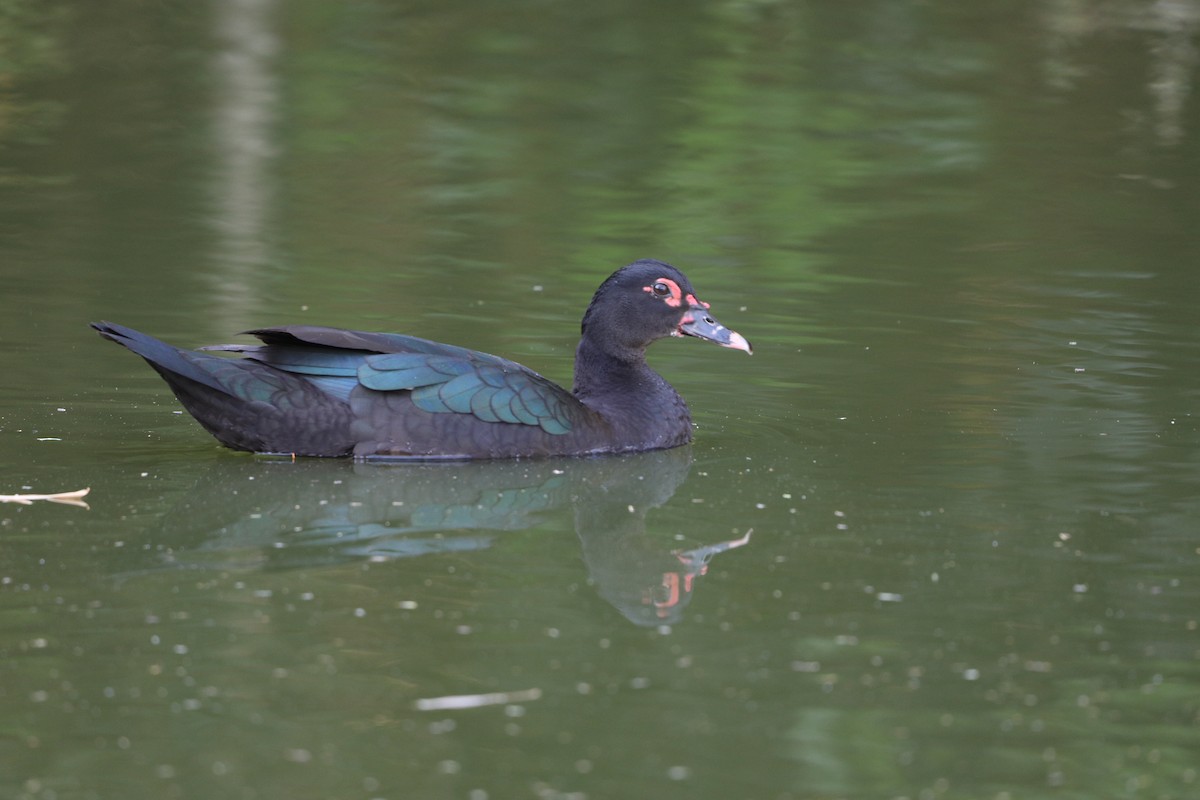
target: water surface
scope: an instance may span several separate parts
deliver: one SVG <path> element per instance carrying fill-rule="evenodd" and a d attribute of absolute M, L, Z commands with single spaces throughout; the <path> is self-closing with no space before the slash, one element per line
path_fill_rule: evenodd
<path fill-rule="evenodd" d="M 1200 792 L 1200 536 L 1200 352 L 1195 307 L 1199 5 L 1188 3 L 1018 1 L 1000 11 L 948 2 L 634 4 L 213 2 L 154 6 L 118 2 L 8 3 L 0 12 L 0 494 L 91 488 L 88 506 L 0 504 L 0 796 L 17 798 L 232 797 L 412 798 L 1189 798 Z M 720 319 L 755 342 L 754 358 L 684 340 L 657 344 L 651 360 L 690 400 L 697 442 L 679 451 L 615 458 L 466 465 L 407 465 L 268 459 L 224 451 L 188 418 L 145 363 L 93 335 L 86 321 L 109 317 L 186 346 L 229 341 L 244 328 L 295 322 L 408 332 L 504 355 L 568 383 L 579 318 L 595 286 L 615 267 L 644 256 L 683 267 Z"/>

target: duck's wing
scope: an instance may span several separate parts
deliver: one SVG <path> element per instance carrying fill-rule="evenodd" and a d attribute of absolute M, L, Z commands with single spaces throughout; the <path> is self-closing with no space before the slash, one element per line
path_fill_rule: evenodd
<path fill-rule="evenodd" d="M 549 434 L 567 434 L 585 408 L 569 391 L 521 365 L 493 355 L 402 334 L 374 333 L 313 326 L 288 326 L 247 331 L 264 342 L 259 346 L 222 345 L 211 349 L 235 351 L 287 372 L 304 376 L 325 391 L 346 400 L 357 385 L 378 392 L 408 391 L 416 407 L 431 413 L 469 414 L 482 421 L 537 426 Z"/>

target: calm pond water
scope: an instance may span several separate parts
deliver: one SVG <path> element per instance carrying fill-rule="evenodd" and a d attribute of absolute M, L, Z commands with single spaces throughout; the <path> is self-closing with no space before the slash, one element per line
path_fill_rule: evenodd
<path fill-rule="evenodd" d="M 0 503 L 0 798 L 644 798 L 1194 798 L 1200 795 L 1200 341 L 1196 308 L 1200 237 L 1200 4 L 1183 0 L 1020 0 L 997 7 L 949 0 L 556 4 L 522 2 L 4 0 L 0 18 L 0 494 L 92 489 L 86 505 Z M 614 268 L 643 256 L 682 266 L 722 320 L 755 342 L 754 358 L 687 340 L 657 344 L 651 360 L 688 398 L 699 430 L 691 448 L 629 457 L 468 465 L 405 465 L 270 459 L 224 451 L 188 417 L 145 363 L 95 336 L 85 323 L 109 318 L 190 346 L 225 341 L 247 327 L 298 322 L 408 332 L 501 354 L 568 382 L 579 318 L 595 285 Z"/>

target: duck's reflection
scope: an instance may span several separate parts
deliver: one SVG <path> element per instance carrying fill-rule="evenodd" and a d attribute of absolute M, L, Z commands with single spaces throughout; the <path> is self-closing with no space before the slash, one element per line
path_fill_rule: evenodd
<path fill-rule="evenodd" d="M 646 534 L 646 512 L 667 503 L 687 476 L 691 460 L 688 448 L 622 457 L 479 463 L 358 463 L 318 461 L 283 462 L 261 459 L 223 460 L 210 471 L 166 519 L 175 545 L 170 557 L 177 566 L 292 568 L 360 559 L 380 560 L 488 548 L 505 532 L 529 528 L 551 518 L 555 509 L 571 506 L 589 577 L 600 595 L 631 621 L 640 625 L 669 624 L 680 620 L 712 556 L 747 543 L 750 535 L 709 545 L 671 548 L 685 538 Z"/>
<path fill-rule="evenodd" d="M 574 495 L 575 524 L 590 577 L 599 594 L 631 621 L 640 625 L 668 624 L 678 621 L 691 600 L 697 579 L 706 573 L 708 563 L 715 554 L 749 543 L 749 532 L 740 538 L 699 547 L 673 549 L 666 547 L 660 538 L 648 536 L 646 530 L 646 514 L 648 510 L 666 503 L 686 477 L 690 461 L 688 453 L 676 450 L 638 456 L 647 460 L 643 471 L 614 471 L 608 477 L 598 472 L 582 482 L 588 488 Z"/>

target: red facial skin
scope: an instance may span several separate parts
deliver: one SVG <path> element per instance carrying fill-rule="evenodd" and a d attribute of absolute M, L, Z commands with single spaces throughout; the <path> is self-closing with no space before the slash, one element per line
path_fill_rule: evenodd
<path fill-rule="evenodd" d="M 678 308 L 683 305 L 683 296 L 681 288 L 675 281 L 668 278 L 659 278 L 650 285 L 643 287 L 643 291 L 659 297 L 654 290 L 654 286 L 661 283 L 669 288 L 669 295 L 661 296 L 664 302 L 669 306 Z M 688 295 L 689 301 L 694 301 L 694 296 Z"/>

